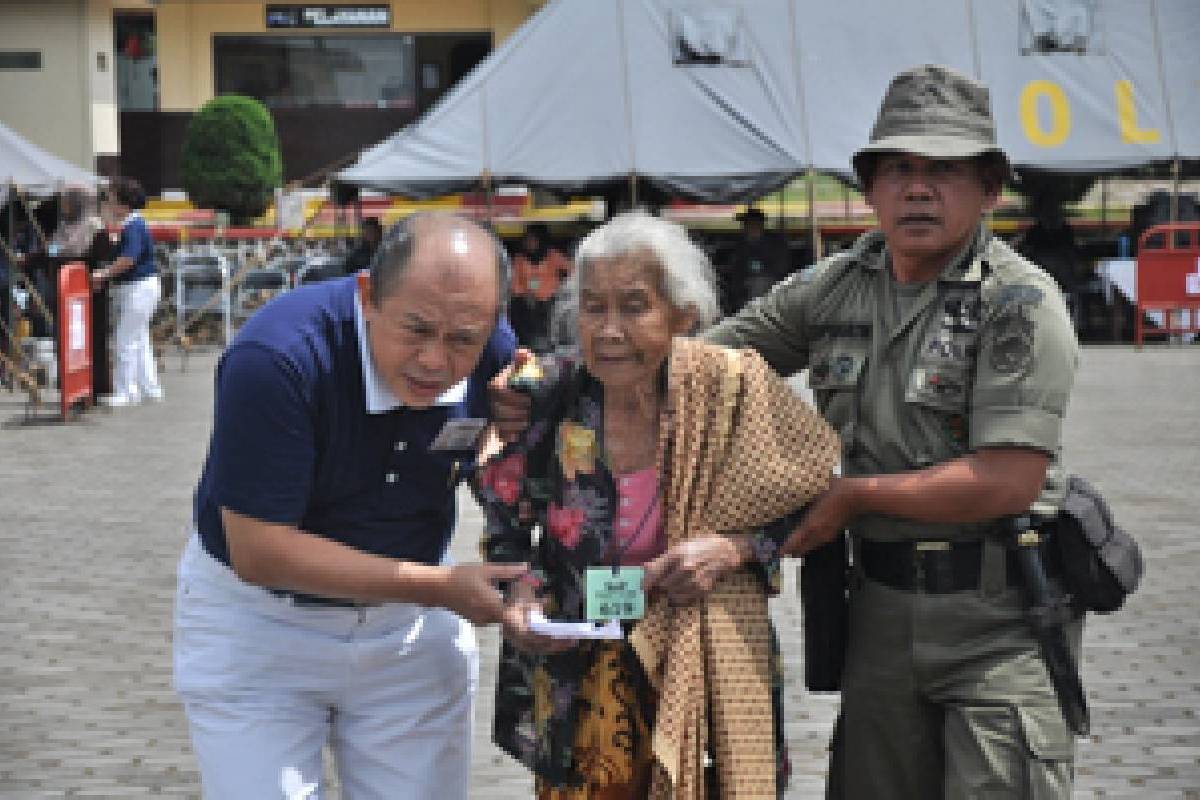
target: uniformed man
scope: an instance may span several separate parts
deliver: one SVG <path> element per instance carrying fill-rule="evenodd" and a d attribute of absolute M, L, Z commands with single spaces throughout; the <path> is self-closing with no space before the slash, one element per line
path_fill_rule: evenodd
<path fill-rule="evenodd" d="M 848 250 L 818 263 L 810 280 L 789 279 L 710 332 L 711 341 L 759 350 L 783 375 L 806 369 L 819 407 L 844 437 L 843 474 L 814 505 L 784 548 L 800 555 L 849 530 L 855 556 L 840 718 L 832 746 L 830 798 L 1068 798 L 1072 775 L 1072 742 L 1022 603 L 1020 577 L 1006 548 L 1000 520 L 1031 509 L 1054 509 L 1065 492 L 1059 456 L 1061 425 L 1077 361 L 1077 343 L 1056 282 L 986 231 L 981 219 L 997 202 L 1009 165 L 996 143 L 987 88 L 946 67 L 926 65 L 902 72 L 890 83 L 868 145 L 856 153 L 852 164 L 880 224 Z M 1081 625 L 1077 621 L 1067 631 L 1077 649 Z"/>

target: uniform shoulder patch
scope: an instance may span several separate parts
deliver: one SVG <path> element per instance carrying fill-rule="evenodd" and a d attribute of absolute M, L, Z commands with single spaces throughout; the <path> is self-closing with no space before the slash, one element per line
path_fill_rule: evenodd
<path fill-rule="evenodd" d="M 990 362 L 993 369 L 999 373 L 1009 375 L 1025 374 L 1032 364 L 1034 351 L 1035 323 L 1029 318 L 1025 304 L 1015 303 L 1005 307 L 994 322 Z"/>

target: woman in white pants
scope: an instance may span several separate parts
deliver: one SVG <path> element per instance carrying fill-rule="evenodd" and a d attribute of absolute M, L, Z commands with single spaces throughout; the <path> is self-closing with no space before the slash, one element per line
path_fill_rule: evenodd
<path fill-rule="evenodd" d="M 137 181 L 127 178 L 113 179 L 105 200 L 105 220 L 122 220 L 118 256 L 111 265 L 93 272 L 93 279 L 98 283 L 105 280 L 112 280 L 112 293 L 117 319 L 114 332 L 114 360 L 113 393 L 104 400 L 108 405 L 116 407 L 135 405 L 143 399 L 161 400 L 163 395 L 159 384 L 149 330 L 150 321 L 160 297 L 161 287 L 149 229 L 138 211 L 145 203 L 144 191 Z"/>

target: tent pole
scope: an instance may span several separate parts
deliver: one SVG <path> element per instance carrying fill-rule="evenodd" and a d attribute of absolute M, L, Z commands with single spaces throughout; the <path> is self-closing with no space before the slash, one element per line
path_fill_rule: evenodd
<path fill-rule="evenodd" d="M 638 203 L 637 182 L 637 177 L 636 173 L 631 173 L 629 177 L 630 203 L 630 208 L 631 210 L 637 207 Z"/>
<path fill-rule="evenodd" d="M 1100 177 L 1101 203 L 1101 234 L 1106 233 L 1107 225 L 1107 209 L 1108 193 L 1107 180 L 1105 176 Z"/>
<path fill-rule="evenodd" d="M 489 226 L 492 225 L 494 218 L 494 194 L 491 179 L 490 172 L 485 170 L 481 175 L 484 189 L 486 222 Z"/>
<path fill-rule="evenodd" d="M 28 221 L 40 240 L 43 250 L 48 250 L 48 237 L 33 213 L 32 209 L 27 201 L 25 195 L 20 196 L 22 208 Z M 13 191 L 17 191 L 14 185 Z"/>
<path fill-rule="evenodd" d="M 823 256 L 823 249 L 821 237 L 817 222 L 815 194 L 815 170 L 810 166 L 806 173 L 807 183 L 807 192 L 809 227 L 812 244 L 814 262 L 821 260 Z"/>
<path fill-rule="evenodd" d="M 1181 161 L 1177 156 L 1172 163 L 1172 189 L 1170 205 L 1170 222 L 1174 223 L 1179 221 L 1179 206 L 1181 187 Z"/>

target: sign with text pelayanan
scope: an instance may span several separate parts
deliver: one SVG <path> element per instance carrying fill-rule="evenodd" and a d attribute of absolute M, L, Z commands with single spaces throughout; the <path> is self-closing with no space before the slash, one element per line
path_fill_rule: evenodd
<path fill-rule="evenodd" d="M 316 29 L 337 28 L 382 28 L 386 29 L 391 27 L 391 9 L 389 5 L 286 5 L 270 4 L 266 6 L 266 27 L 271 29 L 288 28 Z"/>

